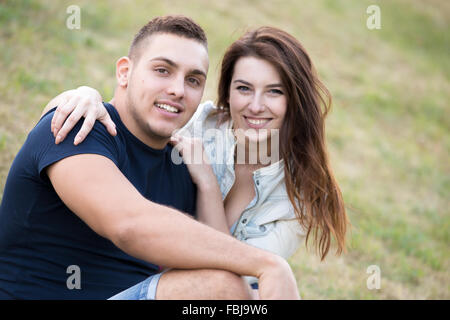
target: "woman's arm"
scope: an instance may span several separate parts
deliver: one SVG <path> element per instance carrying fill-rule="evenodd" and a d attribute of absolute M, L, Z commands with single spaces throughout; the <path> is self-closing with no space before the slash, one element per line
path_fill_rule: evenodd
<path fill-rule="evenodd" d="M 197 185 L 197 212 L 196 210 L 198 221 L 199 221 L 214 228 L 227 234 L 230 234 L 230 229 L 226 221 L 224 207 L 219 186 L 215 176 L 212 172 L 212 179 L 215 181 L 206 182 L 201 185 Z"/>
<path fill-rule="evenodd" d="M 116 131 L 115 126 L 102 102 L 102 98 L 98 91 L 92 88 L 86 86 L 82 86 L 74 90 L 69 90 L 62 93 L 50 101 L 44 109 L 42 116 L 55 106 L 57 106 L 51 122 L 51 129 L 57 144 L 64 140 L 67 135 L 79 120 L 83 117 L 85 118 L 83 124 L 74 141 L 74 145 L 81 143 L 91 130 L 96 120 L 99 120 L 107 129 L 112 136 L 116 135 Z"/>
<path fill-rule="evenodd" d="M 182 155 L 184 162 L 187 166 L 193 181 L 197 187 L 197 197 L 196 206 L 197 220 L 207 225 L 225 233 L 230 234 L 229 228 L 225 216 L 225 212 L 220 189 L 216 177 L 204 151 L 201 139 L 185 137 L 178 135 L 173 135 L 170 142 L 179 150 Z"/>

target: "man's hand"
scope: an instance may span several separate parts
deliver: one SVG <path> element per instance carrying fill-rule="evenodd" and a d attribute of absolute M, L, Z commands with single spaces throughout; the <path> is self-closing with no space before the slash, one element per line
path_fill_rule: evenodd
<path fill-rule="evenodd" d="M 261 300 L 299 300 L 300 296 L 297 287 L 296 280 L 290 267 L 286 260 L 279 256 L 273 255 L 271 258 L 271 262 L 265 265 L 263 270 L 259 277 L 259 295 Z"/>

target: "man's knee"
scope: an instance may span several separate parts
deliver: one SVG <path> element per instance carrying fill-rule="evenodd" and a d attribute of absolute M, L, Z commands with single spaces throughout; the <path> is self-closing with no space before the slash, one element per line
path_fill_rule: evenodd
<path fill-rule="evenodd" d="M 252 299 L 250 288 L 246 282 L 243 278 L 231 272 L 219 270 L 215 270 L 216 274 L 212 276 L 216 277 L 215 282 L 217 286 L 217 299 L 230 300 L 236 299 L 237 300 L 247 300 Z"/>
<path fill-rule="evenodd" d="M 227 300 L 242 299 L 246 300 L 251 299 L 251 295 L 249 287 L 243 278 L 231 272 L 222 270 L 206 269 L 200 270 L 171 270 L 167 272 L 161 277 L 157 292 L 157 299 L 198 299 L 205 300 L 212 299 Z"/>

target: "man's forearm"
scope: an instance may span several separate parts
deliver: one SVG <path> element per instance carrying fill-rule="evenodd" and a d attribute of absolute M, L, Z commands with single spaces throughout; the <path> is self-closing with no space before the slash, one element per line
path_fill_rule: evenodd
<path fill-rule="evenodd" d="M 271 263 L 272 255 L 266 251 L 252 247 L 212 228 L 196 221 L 173 209 L 149 202 L 146 209 L 139 209 L 140 214 L 131 220 L 116 239 L 115 244 L 127 253 L 140 259 L 171 268 L 194 269 L 206 268 L 227 270 L 238 274 L 259 277 L 261 271 L 260 267 L 265 266 Z"/>

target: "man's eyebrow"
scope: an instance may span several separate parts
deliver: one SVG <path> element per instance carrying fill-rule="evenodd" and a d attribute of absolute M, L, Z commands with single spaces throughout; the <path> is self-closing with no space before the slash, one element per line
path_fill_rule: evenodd
<path fill-rule="evenodd" d="M 163 57 L 156 57 L 150 60 L 151 61 L 159 61 L 157 60 L 163 61 L 170 65 L 174 67 L 178 67 L 178 65 L 173 61 L 167 58 Z"/>
<path fill-rule="evenodd" d="M 195 69 L 190 72 L 193 75 L 198 75 L 204 77 L 206 80 L 207 76 L 204 71 L 197 69 Z"/>
<path fill-rule="evenodd" d="M 163 61 L 175 68 L 177 68 L 179 65 L 173 61 L 167 58 L 163 57 L 156 57 L 150 60 L 151 61 Z M 197 69 L 194 69 L 190 71 L 190 74 L 196 75 L 200 75 L 204 77 L 205 78 L 207 77 L 206 73 L 201 70 Z"/>

